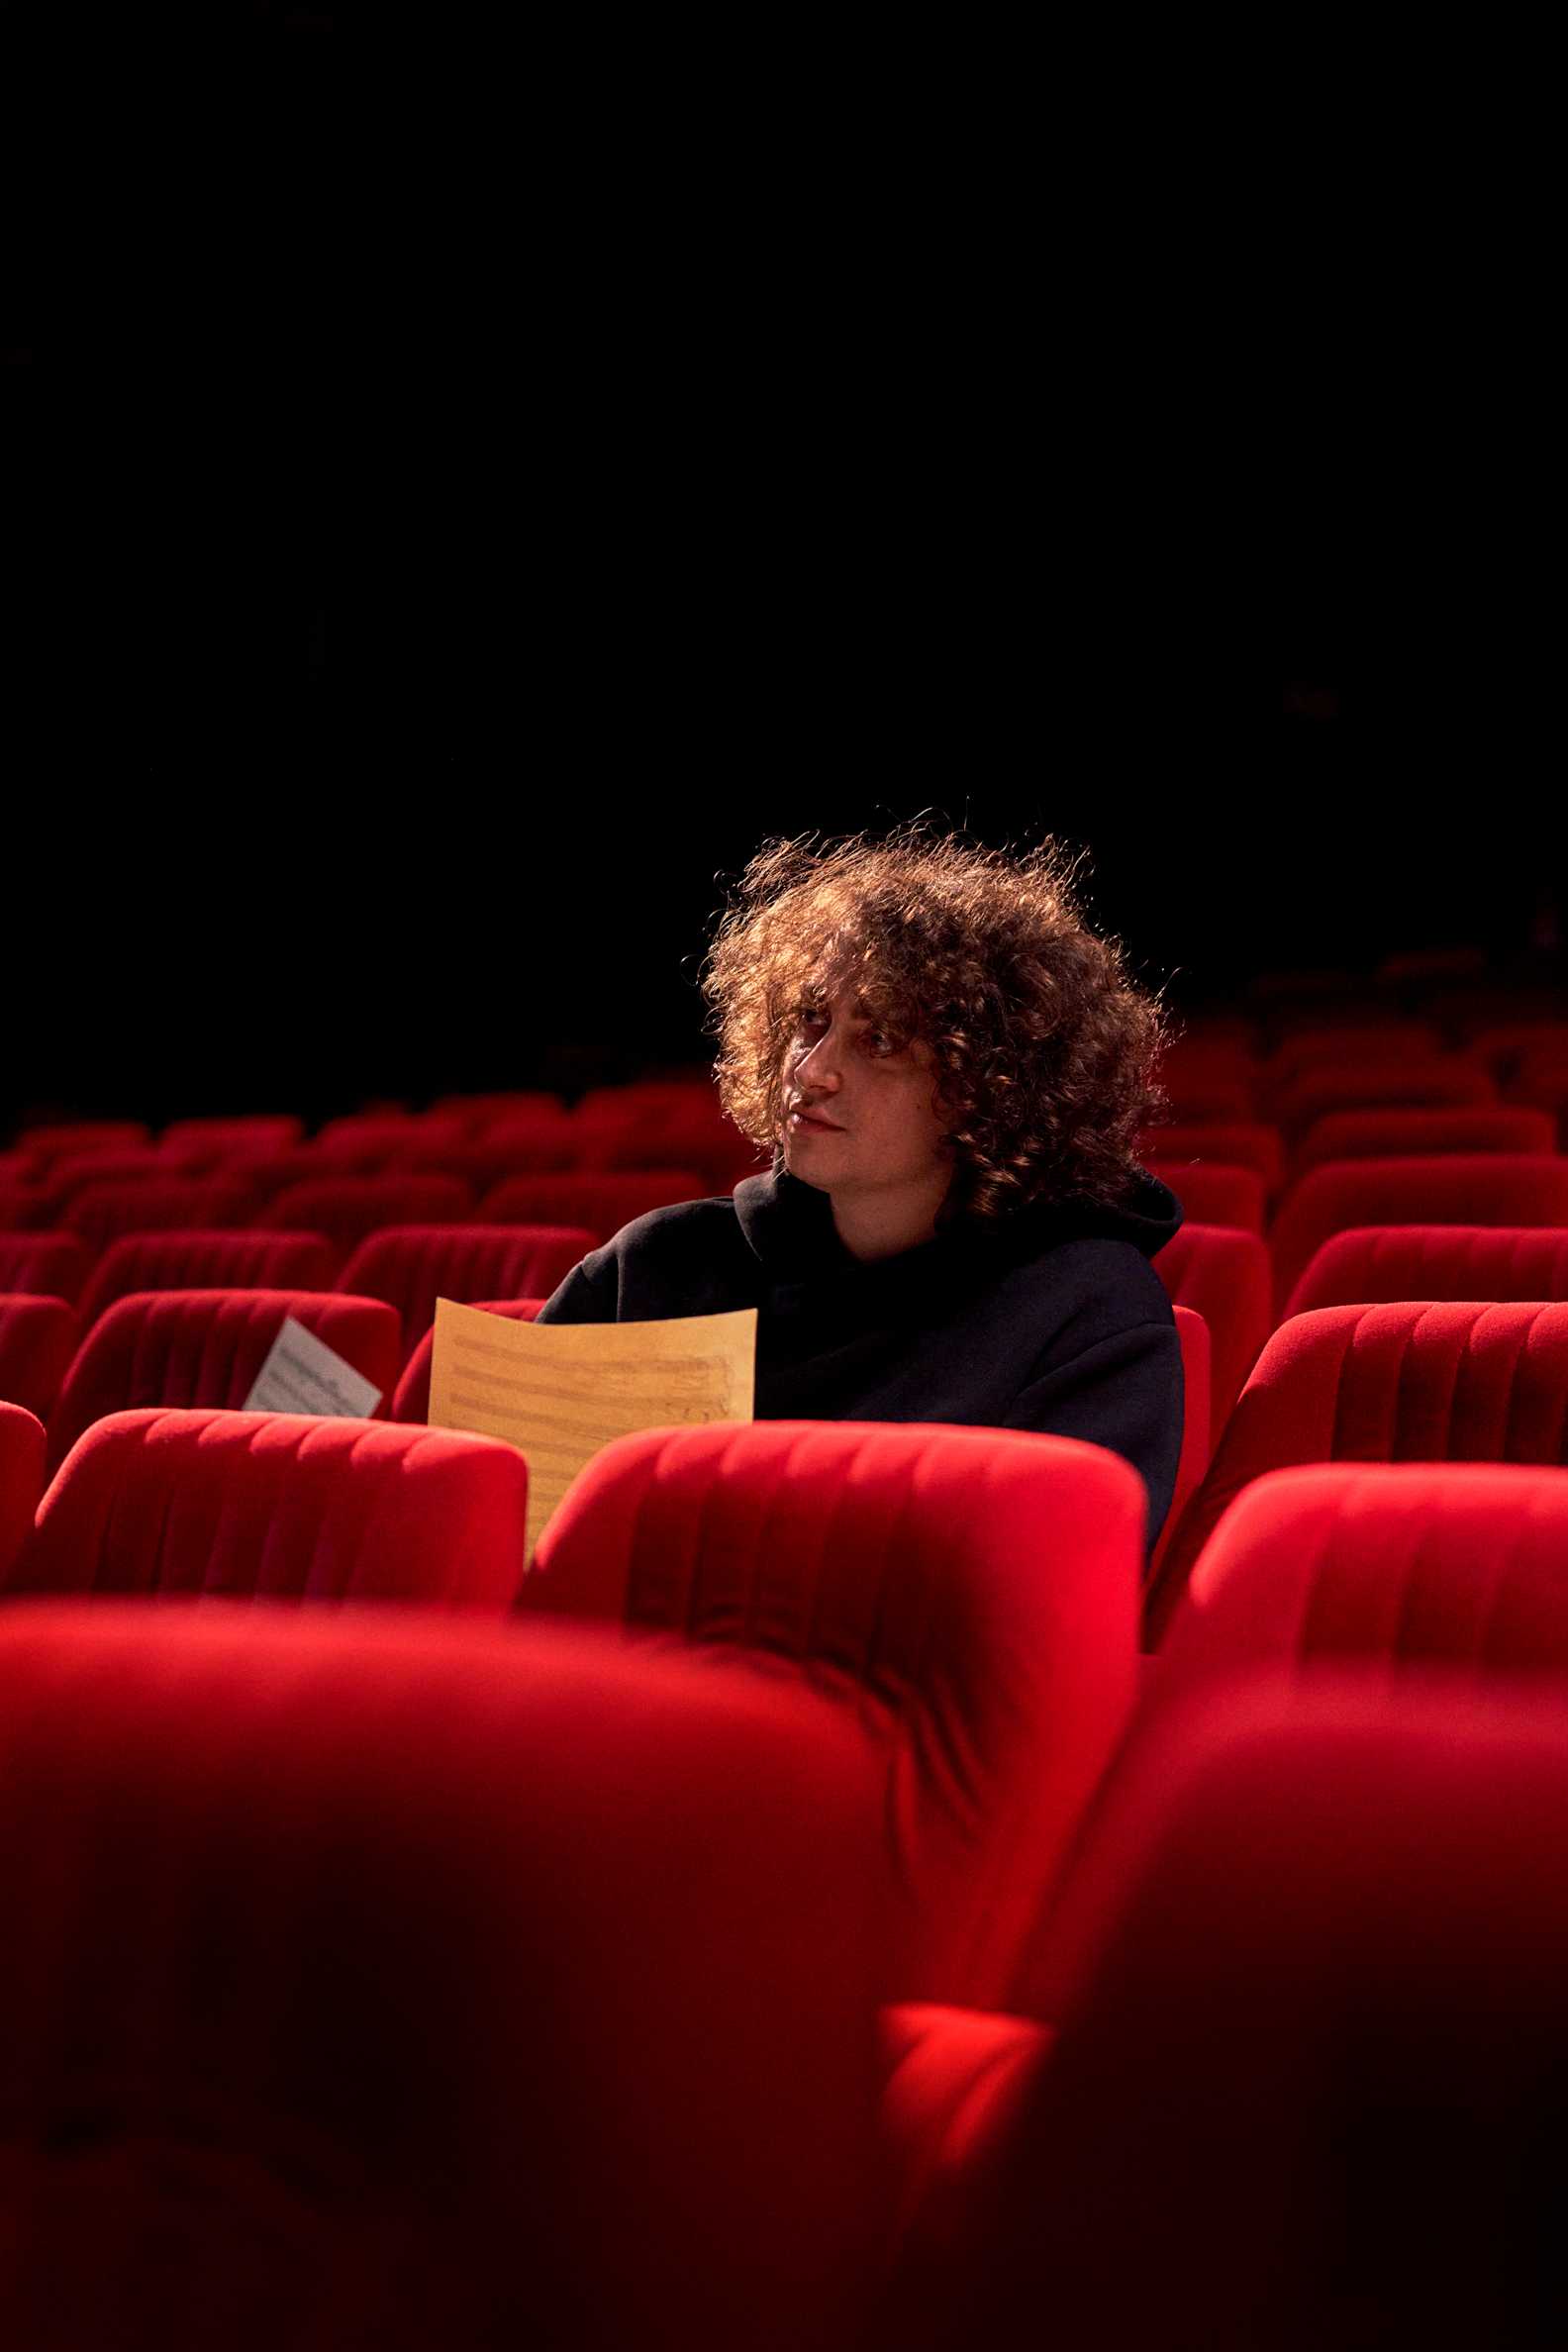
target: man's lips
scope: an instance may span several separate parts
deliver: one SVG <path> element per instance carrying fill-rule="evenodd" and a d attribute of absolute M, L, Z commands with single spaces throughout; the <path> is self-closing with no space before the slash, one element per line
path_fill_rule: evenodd
<path fill-rule="evenodd" d="M 793 1123 L 803 1127 L 821 1131 L 843 1131 L 836 1124 L 807 1110 L 798 1104 L 792 1110 L 790 1116 Z"/>

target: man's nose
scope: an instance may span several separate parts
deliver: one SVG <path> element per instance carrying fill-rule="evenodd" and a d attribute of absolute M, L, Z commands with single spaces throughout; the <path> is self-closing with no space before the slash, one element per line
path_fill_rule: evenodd
<path fill-rule="evenodd" d="M 811 1090 L 826 1093 L 836 1093 L 840 1083 L 837 1040 L 833 1030 L 828 1030 L 815 1041 L 798 1063 L 796 1069 L 797 1081 Z"/>

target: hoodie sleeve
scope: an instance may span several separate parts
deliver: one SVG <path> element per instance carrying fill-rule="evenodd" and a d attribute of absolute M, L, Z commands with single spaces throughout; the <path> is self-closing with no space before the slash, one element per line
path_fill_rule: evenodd
<path fill-rule="evenodd" d="M 1173 1324 L 1149 1323 L 1106 1337 L 1031 1381 L 1019 1396 L 1005 1426 L 1076 1438 L 1105 1446 L 1126 1458 L 1142 1476 L 1149 1497 L 1148 1549 L 1152 1549 L 1170 1507 L 1182 1443 L 1184 1399 L 1180 1342 Z"/>

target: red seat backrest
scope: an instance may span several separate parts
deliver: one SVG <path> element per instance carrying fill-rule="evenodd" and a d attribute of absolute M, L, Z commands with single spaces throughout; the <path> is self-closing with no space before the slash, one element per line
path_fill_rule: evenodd
<path fill-rule="evenodd" d="M 0 1875 L 9 1905 L 0 1950 L 0 2061 L 9 2209 L 2 2278 L 11 2341 L 22 2344 L 469 2352 L 506 2345 L 648 2352 L 858 2352 L 869 2267 L 876 1925 L 871 1802 L 852 1729 L 795 1693 L 588 1640 L 409 1617 L 109 1607 L 10 1609 L 0 1623 L 0 1774 L 29 1801 L 0 1808 Z"/>
<path fill-rule="evenodd" d="M 1275 1298 L 1281 1310 L 1321 1243 L 1346 1227 L 1397 1224 L 1568 1225 L 1568 1158 L 1482 1153 L 1347 1161 L 1320 1167 L 1303 1178 L 1287 1195 L 1269 1236 L 1275 1266 Z"/>
<path fill-rule="evenodd" d="M 584 1227 L 457 1225 L 412 1225 L 387 1227 L 361 1242 L 343 1270 L 340 1286 L 344 1291 L 384 1300 L 398 1310 L 402 1323 L 404 1363 L 431 1329 L 438 1296 L 470 1305 L 490 1296 L 509 1294 L 543 1301 L 595 1243 Z"/>
<path fill-rule="evenodd" d="M 1532 1702 L 1504 1686 L 1388 1692 L 1383 1681 L 1323 1673 L 1294 1688 L 1289 1678 L 1228 1686 L 1162 1713 L 1103 1830 L 1110 1902 L 1066 1994 L 1053 2046 L 1004 2113 L 1004 2144 L 990 2149 L 982 2225 L 949 2265 L 950 2313 L 961 2332 L 920 2334 L 920 2342 L 1022 2345 L 1012 2315 L 1050 2308 L 1050 2340 L 1073 2345 L 1183 2344 L 1308 2352 L 1326 2346 L 1559 2342 L 1565 2317 L 1556 2182 L 1568 2119 L 1568 1728 L 1559 1695 Z M 933 2328 L 930 2273 L 913 2320 Z"/>
<path fill-rule="evenodd" d="M 1264 1225 L 1265 1200 L 1263 1180 L 1253 1168 L 1229 1165 L 1218 1160 L 1178 1161 L 1158 1157 L 1145 1162 L 1149 1173 L 1167 1184 L 1176 1194 L 1187 1216 L 1204 1225 L 1225 1225 L 1260 1234 Z"/>
<path fill-rule="evenodd" d="M 1270 1258 L 1262 1238 L 1235 1228 L 1186 1223 L 1151 1260 L 1174 1304 L 1191 1307 L 1203 1316 L 1211 1336 L 1211 1432 L 1215 1443 L 1272 1326 Z"/>
<path fill-rule="evenodd" d="M 888 1877 L 900 1904 L 901 1942 L 892 1996 L 1003 2004 L 1021 1964 L 1024 1945 L 1080 1813 L 1120 1734 L 1133 1694 L 1136 1602 L 1147 1501 L 1139 1476 L 1116 1454 L 1066 1438 L 930 1425 L 771 1421 L 659 1430 L 613 1441 L 582 1472 L 539 1540 L 522 1607 L 623 1624 L 636 1635 L 677 1637 L 823 1693 L 858 1724 L 884 1769 Z"/>
<path fill-rule="evenodd" d="M 1238 1495 L 1206 1544 L 1145 1695 L 1151 1699 L 1185 1690 L 1198 1679 L 1269 1666 L 1366 1662 L 1463 1669 L 1479 1677 L 1501 1672 L 1568 1676 L 1568 1469 L 1491 1463 L 1370 1465 L 1337 1463 L 1276 1471 L 1253 1482 Z"/>
<path fill-rule="evenodd" d="M 1319 1247 L 1291 1293 L 1286 1313 L 1292 1316 L 1322 1307 L 1400 1300 L 1568 1300 L 1568 1226 L 1526 1227 L 1400 1225 L 1349 1228 L 1335 1234 Z"/>
<path fill-rule="evenodd" d="M 93 1272 L 82 1302 L 83 1323 L 89 1326 L 113 1302 L 134 1292 L 169 1289 L 242 1289 L 326 1290 L 332 1282 L 332 1249 L 321 1235 L 306 1231 L 174 1228 L 166 1231 L 126 1235 L 109 1245 Z"/>
<path fill-rule="evenodd" d="M 225 1227 L 245 1223 L 253 1198 L 247 1185 L 230 1176 L 201 1179 L 146 1179 L 126 1184 L 90 1185 L 72 1197 L 62 1220 L 97 1254 L 123 1234 L 182 1227 Z"/>
<path fill-rule="evenodd" d="M 1311 1462 L 1486 1461 L 1556 1465 L 1568 1458 L 1568 1304 L 1401 1303 L 1323 1309 L 1295 1318 L 1272 1335 L 1235 1407 L 1206 1478 L 1175 1534 L 1150 1603 L 1150 1630 L 1162 1630 L 1211 1533 L 1237 1493 L 1267 1471 Z"/>
<path fill-rule="evenodd" d="M 74 1233 L 17 1232 L 0 1231 L 0 1289 L 60 1298 L 74 1304 L 79 1296 L 88 1271 L 91 1255 Z"/>
<path fill-rule="evenodd" d="M 40 1594 L 203 1595 L 311 1602 L 397 1601 L 433 1608 L 506 1611 L 517 1594 L 525 1559 L 526 1465 L 515 1447 L 464 1432 L 420 1430 L 343 1418 L 157 1408 L 112 1414 L 92 1424 L 60 1466 L 39 1508 L 35 1531 L 9 1575 L 8 1591 Z"/>
<path fill-rule="evenodd" d="M 581 1172 L 509 1178 L 496 1185 L 481 1201 L 476 1215 L 479 1222 L 570 1225 L 590 1229 L 598 1246 L 633 1220 L 652 1210 L 709 1195 L 701 1175 L 685 1168 L 653 1169 L 617 1174 Z"/>
<path fill-rule="evenodd" d="M 62 1300 L 46 1296 L 0 1292 L 0 1399 L 21 1405 L 44 1421 L 51 1410 L 76 1348 L 81 1324 L 76 1311 Z"/>
<path fill-rule="evenodd" d="M 69 1370 L 49 1422 L 49 1462 L 55 1467 L 87 1425 L 105 1415 L 146 1406 L 243 1408 L 286 1317 L 293 1318 L 381 1392 L 380 1416 L 395 1384 L 401 1354 L 397 1313 L 382 1302 L 318 1292 L 232 1289 L 132 1294 L 114 1303 L 87 1333 Z"/>
<path fill-rule="evenodd" d="M 380 1176 L 316 1178 L 285 1187 L 254 1220 L 258 1225 L 322 1232 L 338 1253 L 340 1265 L 368 1234 L 385 1226 L 412 1224 L 456 1224 L 466 1221 L 473 1201 L 468 1185 L 456 1177 L 431 1174 L 396 1174 Z"/>
<path fill-rule="evenodd" d="M 39 1418 L 23 1407 L 0 1400 L 0 1584 L 8 1576 L 32 1530 L 35 1511 L 46 1480 L 46 1431 Z"/>
<path fill-rule="evenodd" d="M 1345 1159 L 1425 1156 L 1448 1152 L 1475 1153 L 1551 1154 L 1556 1150 L 1556 1125 L 1545 1112 L 1507 1106 L 1457 1110 L 1350 1111 L 1331 1114 L 1314 1122 L 1294 1157 L 1293 1172 L 1297 1177 L 1322 1164 Z"/>

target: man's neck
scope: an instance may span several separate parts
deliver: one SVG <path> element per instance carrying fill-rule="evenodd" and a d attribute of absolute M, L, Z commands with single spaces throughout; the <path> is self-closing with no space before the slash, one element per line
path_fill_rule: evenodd
<path fill-rule="evenodd" d="M 835 1193 L 830 1196 L 833 1219 L 839 1239 L 854 1258 L 867 1262 L 890 1258 L 934 1239 L 936 1230 L 935 1218 L 946 1192 L 945 1177 L 938 1186 L 912 1192 Z"/>

